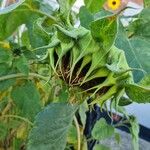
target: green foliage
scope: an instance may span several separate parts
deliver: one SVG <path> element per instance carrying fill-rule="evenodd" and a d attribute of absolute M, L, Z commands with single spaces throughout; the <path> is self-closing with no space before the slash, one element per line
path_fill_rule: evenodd
<path fill-rule="evenodd" d="M 121 97 L 118 104 L 120 106 L 126 106 L 132 103 L 132 100 L 128 98 L 124 97 Z"/>
<path fill-rule="evenodd" d="M 139 148 L 139 141 L 138 140 L 139 136 L 138 138 L 139 132 L 139 126 L 137 121 L 135 117 L 134 116 L 130 116 L 130 117 L 129 121 L 131 125 L 130 130 L 132 137 L 132 139 L 133 149 L 138 150 Z"/>
<path fill-rule="evenodd" d="M 85 5 L 88 10 L 92 13 L 94 13 L 99 12 L 102 8 L 105 1 L 106 0 L 84 0 Z"/>
<path fill-rule="evenodd" d="M 44 15 L 48 15 L 50 20 L 53 20 L 53 17 L 52 19 L 50 14 L 49 16 L 46 11 L 42 9 L 43 5 L 40 5 L 40 1 L 38 4 L 38 2 L 33 0 L 29 2 L 30 1 L 24 0 L 22 0 L 17 3 L 3 9 L 0 16 L 0 23 L 1 21 L 0 28 L 0 40 L 3 40 L 7 38 L 15 32 L 18 27 L 23 24 L 25 24 L 29 29 L 33 26 L 33 22 L 40 17 L 43 17 Z M 31 36 L 30 38 L 32 39 Z M 31 35 L 31 32 L 30 33 Z"/>
<path fill-rule="evenodd" d="M 12 55 L 9 51 L 8 49 L 0 48 L 0 77 L 3 76 L 7 75 L 11 73 L 12 73 L 11 67 L 12 61 Z M 0 80 L 0 91 L 2 91 L 6 90 L 11 86 L 14 84 L 14 79 L 10 79 L 5 81 L 4 80 Z"/>
<path fill-rule="evenodd" d="M 142 11 L 137 20 L 132 23 L 131 23 L 125 30 L 121 24 L 120 25 L 120 26 L 116 42 L 117 47 L 124 50 L 126 55 L 127 60 L 130 67 L 135 68 L 141 69 L 141 71 L 134 71 L 134 79 L 136 82 L 140 81 L 142 77 L 148 75 L 150 72 L 149 67 L 150 69 L 149 63 L 148 63 L 150 60 L 149 56 L 150 48 L 149 50 L 150 44 L 149 46 L 150 32 L 150 21 L 148 16 L 149 12 L 149 9 L 147 8 Z M 128 32 L 128 33 L 125 31 L 126 29 Z"/>
<path fill-rule="evenodd" d="M 128 84 L 126 87 L 126 92 L 130 99 L 131 99 L 135 102 L 140 103 L 149 103 L 150 101 L 150 88 L 143 87 L 135 84 Z"/>
<path fill-rule="evenodd" d="M 0 40 L 3 40 L 10 36 L 17 28 L 19 26 L 22 24 L 26 23 L 28 18 L 30 21 L 30 15 L 31 17 L 30 10 L 27 6 L 23 5 L 24 4 L 23 2 L 25 1 L 21 1 L 21 4 L 20 2 L 10 6 L 6 8 L 1 12 L 0 19 L 1 24 L 0 25 Z"/>
<path fill-rule="evenodd" d="M 36 116 L 35 125 L 35 126 L 31 131 L 29 138 L 30 139 L 28 145 L 28 150 L 42 150 L 40 149 L 60 150 L 64 149 L 66 144 L 67 133 L 69 129 L 75 112 L 77 108 L 78 107 L 65 103 L 53 103 L 48 106 L 41 112 Z"/>
<path fill-rule="evenodd" d="M 93 150 L 110 150 L 110 148 L 105 146 L 106 145 L 102 145 L 99 144 L 95 145 Z"/>
<path fill-rule="evenodd" d="M 25 56 L 24 55 L 20 56 L 18 59 L 17 57 L 14 63 L 16 67 L 20 72 L 25 74 L 28 75 L 29 71 L 29 67 L 28 62 Z"/>
<path fill-rule="evenodd" d="M 28 33 L 30 43 L 33 48 L 40 47 L 45 45 L 50 41 L 50 37 L 49 35 L 44 29 L 42 25 L 43 23 L 44 25 L 44 22 L 45 18 L 40 18 L 36 19 L 34 15 L 29 21 L 28 19 L 28 25 L 27 23 L 28 30 L 27 35 Z"/>
<path fill-rule="evenodd" d="M 4 140 L 7 134 L 7 128 L 5 124 L 4 123 L 0 123 L 0 140 Z"/>
<path fill-rule="evenodd" d="M 110 112 L 113 108 L 117 112 L 122 114 L 127 120 L 122 120 L 117 124 L 108 125 L 104 118 L 97 121 L 92 131 L 92 135 L 91 139 L 102 140 L 110 137 L 114 135 L 119 145 L 120 137 L 115 131 L 115 127 L 128 123 L 131 125 L 130 130 L 132 135 L 133 149 L 139 150 L 138 139 L 139 127 L 135 118 L 128 115 L 123 106 L 127 106 L 133 102 L 142 103 L 150 103 L 150 72 L 149 67 L 150 43 L 150 35 L 149 2 L 145 1 L 146 6 L 140 14 L 135 16 L 135 20 L 131 22 L 128 26 L 124 27 L 120 21 L 121 14 L 113 14 L 103 9 L 104 0 L 84 0 L 85 6 L 81 7 L 78 14 L 72 11 L 72 7 L 76 1 L 74 0 L 57 0 L 59 7 L 57 10 L 47 2 L 39 0 L 20 0 L 18 2 L 0 10 L 0 122 L 0 150 L 5 146 L 5 149 L 15 149 L 20 150 L 25 147 L 29 150 L 43 150 L 83 149 L 87 150 L 87 139 L 84 134 L 85 127 L 87 123 L 87 111 L 91 111 L 93 104 L 99 104 L 101 108 L 107 110 L 107 106 L 104 105 L 106 101 L 111 101 Z M 96 144 L 93 150 L 109 150 L 110 148 L 103 145 Z M 80 19 L 80 24 L 77 28 L 76 24 Z M 78 117 L 73 122 L 74 116 Z"/>
<path fill-rule="evenodd" d="M 150 75 L 149 75 L 145 77 L 140 81 L 139 85 L 140 84 L 142 86 L 144 86 L 150 88 Z"/>
<path fill-rule="evenodd" d="M 0 49 L 0 64 L 5 63 L 9 63 L 7 64 L 11 63 L 12 57 L 10 53 L 7 49 L 1 48 Z"/>
<path fill-rule="evenodd" d="M 15 80 L 16 79 L 9 79 L 5 81 L 0 81 L 0 91 L 4 91 L 9 89 L 7 88 L 9 88 L 14 84 Z M 9 73 L 8 72 L 8 74 L 9 74 Z"/>
<path fill-rule="evenodd" d="M 77 134 L 75 126 L 71 125 L 71 126 L 68 132 L 67 138 L 67 142 L 73 144 L 75 147 L 77 144 Z"/>
<path fill-rule="evenodd" d="M 20 85 L 14 88 L 11 94 L 13 100 L 16 105 L 19 109 L 20 113 L 21 116 L 29 118 L 31 120 L 33 120 L 35 116 L 41 109 L 41 105 L 39 92 L 37 90 L 35 86 L 32 82 L 28 81 L 29 82 L 25 82 L 25 84 L 24 84 L 20 86 Z"/>
<path fill-rule="evenodd" d="M 105 139 L 112 136 L 114 132 L 114 128 L 106 123 L 105 119 L 103 118 L 101 119 L 99 120 L 101 121 L 97 121 L 92 131 L 92 135 L 94 139 L 100 140 Z"/>
<path fill-rule="evenodd" d="M 115 19 L 107 18 L 103 18 L 98 20 L 97 20 L 93 22 L 92 21 L 91 27 L 91 31 L 94 38 L 96 38 L 96 40 L 100 41 L 102 46 L 102 48 L 106 50 L 106 53 L 108 52 L 107 50 L 109 50 L 113 44 L 116 37 L 117 29 L 117 20 Z"/>
<path fill-rule="evenodd" d="M 67 0 L 69 1 L 63 0 L 57 0 L 59 4 L 60 8 L 60 13 L 66 16 L 68 16 L 68 12 L 72 9 L 71 8 L 73 5 L 75 1 L 76 0 Z"/>
<path fill-rule="evenodd" d="M 82 6 L 80 9 L 79 15 L 80 19 L 81 26 L 82 26 L 88 29 L 90 28 L 90 25 L 91 23 L 94 19 L 93 15 L 89 12 L 85 6 Z"/>
<path fill-rule="evenodd" d="M 84 102 L 80 105 L 79 112 L 79 113 L 83 127 L 85 127 L 87 116 L 86 118 L 86 113 L 88 110 L 88 105 L 86 101 Z"/>

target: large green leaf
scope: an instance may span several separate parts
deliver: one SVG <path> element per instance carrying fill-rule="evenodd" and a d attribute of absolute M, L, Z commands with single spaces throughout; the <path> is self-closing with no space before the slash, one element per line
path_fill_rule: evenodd
<path fill-rule="evenodd" d="M 19 85 L 12 90 L 11 96 L 14 102 L 19 110 L 21 116 L 27 117 L 28 119 L 33 120 L 35 116 L 41 109 L 41 104 L 39 92 L 37 90 L 34 84 L 30 81 L 27 82 L 23 85 L 19 86 Z"/>
<path fill-rule="evenodd" d="M 81 26 L 86 27 L 84 28 L 90 29 L 90 26 L 93 21 L 100 20 L 100 19 L 113 16 L 114 14 L 111 13 L 107 11 L 103 10 L 102 10 L 95 14 L 93 14 L 84 6 L 83 5 L 80 9 L 79 14 L 80 22 Z"/>
<path fill-rule="evenodd" d="M 91 14 L 85 6 L 82 6 L 80 9 L 79 15 L 80 21 L 81 26 L 82 26 L 88 29 L 90 28 L 90 25 L 91 23 L 94 19 L 93 15 Z"/>
<path fill-rule="evenodd" d="M 117 20 L 115 19 L 108 18 L 104 18 L 92 22 L 91 25 L 92 40 L 93 40 L 93 36 L 96 42 L 92 44 L 94 45 L 90 44 L 91 48 L 90 50 L 96 50 L 96 46 L 98 45 L 98 51 L 91 51 L 93 52 L 92 59 L 92 63 L 89 70 L 88 71 L 85 76 L 84 81 L 86 80 L 89 75 L 90 75 L 93 70 L 98 68 L 104 66 L 106 62 L 106 58 L 108 53 L 111 49 L 111 48 L 114 43 L 116 37 L 117 31 Z"/>
<path fill-rule="evenodd" d="M 44 0 L 40 1 L 42 0 L 37 0 L 40 4 L 40 10 L 43 12 L 48 15 L 51 14 L 52 15 L 54 11 L 54 7 L 50 5 L 51 4 L 47 1 L 42 1 Z"/>
<path fill-rule="evenodd" d="M 4 49 L 0 47 L 0 63 L 10 63 L 12 60 L 12 56 L 10 52 L 9 53 L 8 49 Z"/>
<path fill-rule="evenodd" d="M 71 144 L 77 145 L 77 134 L 76 127 L 72 125 L 71 126 L 69 129 L 67 137 L 67 142 Z"/>
<path fill-rule="evenodd" d="M 143 38 L 138 37 L 134 37 L 136 38 L 132 38 L 130 41 L 131 43 L 131 47 L 134 52 L 135 56 L 135 58 L 134 59 L 137 59 L 137 63 L 138 61 L 140 66 L 139 67 L 144 71 L 143 74 L 149 74 L 150 72 L 150 63 L 149 65 L 150 59 L 150 42 L 147 40 Z M 134 60 L 131 61 L 133 62 L 130 62 L 130 65 L 134 64 Z"/>
<path fill-rule="evenodd" d="M 150 88 L 148 88 L 135 84 L 127 84 L 125 89 L 127 94 L 129 98 L 135 102 L 140 103 L 150 103 Z"/>
<path fill-rule="evenodd" d="M 84 0 L 85 5 L 88 10 L 93 13 L 95 13 L 101 10 L 105 1 L 106 0 Z"/>
<path fill-rule="evenodd" d="M 27 22 L 28 18 L 30 21 L 31 14 L 30 10 L 27 6 L 23 5 L 24 3 L 18 7 L 14 10 L 10 12 L 0 15 L 0 40 L 3 40 L 11 35 L 17 28 L 19 26 Z"/>
<path fill-rule="evenodd" d="M 16 67 L 20 72 L 25 74 L 28 75 L 29 71 L 29 65 L 27 60 L 25 56 L 23 55 L 19 56 L 21 57 L 16 58 L 15 63 L 14 63 Z"/>
<path fill-rule="evenodd" d="M 91 31 L 94 38 L 101 43 L 101 48 L 102 48 L 107 51 L 110 50 L 111 46 L 113 45 L 116 38 L 117 30 L 118 26 L 117 19 L 115 18 L 111 19 L 113 18 L 105 17 L 107 18 L 103 18 L 92 22 L 91 25 Z"/>
<path fill-rule="evenodd" d="M 45 18 L 40 18 L 36 19 L 37 17 L 37 16 L 32 16 L 30 19 L 32 20 L 28 20 L 27 26 L 28 28 L 28 34 L 29 38 L 28 36 L 31 45 L 33 48 L 40 47 L 47 45 L 48 45 L 48 44 L 50 41 L 50 35 L 47 33 L 42 25 L 43 23 L 44 25 Z"/>
<path fill-rule="evenodd" d="M 132 100 L 128 98 L 124 97 L 121 97 L 118 104 L 120 106 L 126 106 L 132 103 Z"/>
<path fill-rule="evenodd" d="M 0 140 L 4 140 L 6 138 L 8 130 L 7 131 L 7 127 L 2 121 L 0 124 Z"/>
<path fill-rule="evenodd" d="M 94 146 L 93 150 L 110 150 L 110 148 L 105 146 L 106 145 L 102 145 L 98 144 Z"/>
<path fill-rule="evenodd" d="M 6 90 L 10 87 L 15 83 L 15 79 L 7 79 L 9 80 L 1 81 L 0 82 L 0 91 L 5 91 Z"/>
<path fill-rule="evenodd" d="M 4 63 L 5 64 L 0 64 L 0 76 L 2 76 L 8 74 L 9 68 L 10 70 L 9 66 Z"/>
<path fill-rule="evenodd" d="M 84 128 L 86 124 L 86 118 L 87 120 L 86 116 L 87 118 L 86 113 L 88 110 L 88 106 L 87 101 L 85 101 L 80 105 L 79 109 L 79 113 L 81 120 L 81 122 L 82 124 Z"/>
<path fill-rule="evenodd" d="M 59 4 L 60 10 L 60 12 L 64 17 L 67 17 L 71 9 L 71 8 L 73 5 L 75 1 L 76 0 L 57 0 Z M 67 18 L 65 18 L 65 19 L 66 19 Z"/>
<path fill-rule="evenodd" d="M 125 73 L 127 69 L 128 71 L 129 67 L 127 63 L 125 55 L 123 50 L 118 49 L 117 47 L 113 46 L 110 51 L 109 54 L 109 59 L 107 59 L 107 63 L 109 64 L 106 64 L 106 67 L 111 71 L 117 74 L 116 75 L 116 76 L 121 74 L 124 72 Z"/>
<path fill-rule="evenodd" d="M 89 33 L 89 31 L 82 27 L 76 28 L 70 28 L 70 30 L 68 30 L 58 25 L 54 25 L 57 27 L 58 31 L 62 32 L 62 37 L 59 35 L 60 33 L 58 34 L 58 38 L 59 37 L 61 38 L 60 41 L 62 38 L 63 37 L 65 39 L 62 39 L 66 41 L 67 38 L 73 38 L 76 39 L 81 38 L 88 33 Z M 69 40 L 71 39 L 67 39 Z"/>
<path fill-rule="evenodd" d="M 150 40 L 150 17 L 149 19 L 150 10 L 149 8 L 145 8 L 139 15 L 137 20 L 132 22 L 129 26 L 128 29 L 130 33 L 131 31 L 132 35 L 131 37 L 137 37 L 144 38 L 146 40 Z"/>
<path fill-rule="evenodd" d="M 98 121 L 96 123 L 92 131 L 92 135 L 94 139 L 100 140 L 105 139 L 112 136 L 114 132 L 114 128 L 106 123 L 105 119 L 103 118 Z"/>
<path fill-rule="evenodd" d="M 11 79 L 3 80 L 3 76 L 4 77 L 12 73 L 12 70 L 8 64 L 4 63 L 2 64 L 0 64 L 0 91 L 2 91 L 6 90 L 15 83 L 15 79 Z"/>
<path fill-rule="evenodd" d="M 140 84 L 142 86 L 144 86 L 148 88 L 150 88 L 150 75 L 149 75 L 145 77 L 140 81 L 139 85 Z"/>
<path fill-rule="evenodd" d="M 55 20 L 55 18 L 51 16 L 52 12 L 51 8 L 43 9 L 46 8 L 42 5 L 47 5 L 40 1 L 30 0 L 32 1 L 25 0 L 27 1 L 22 0 L 16 4 L 14 4 L 4 9 L 0 14 L 0 23 L 1 21 L 0 28 L 0 40 L 3 40 L 10 36 L 20 25 L 25 24 L 29 27 L 28 28 L 33 25 L 33 22 L 38 18 L 43 16 L 47 16 L 51 23 Z M 49 11 L 51 12 L 48 12 Z"/>
<path fill-rule="evenodd" d="M 94 20 L 98 20 L 106 17 L 116 16 L 114 14 L 110 12 L 105 10 L 102 10 L 98 12 L 99 13 L 94 14 Z"/>
<path fill-rule="evenodd" d="M 130 131 L 132 136 L 132 140 L 133 150 L 139 150 L 139 125 L 136 118 L 134 116 L 130 116 L 129 123 L 130 121 L 131 128 L 130 126 Z"/>
<path fill-rule="evenodd" d="M 118 34 L 116 41 L 116 46 L 119 48 L 124 50 L 126 55 L 127 60 L 130 67 L 135 68 L 141 69 L 141 71 L 136 71 L 136 69 L 133 73 L 135 81 L 136 82 L 140 81 L 142 77 L 150 73 L 150 32 L 150 20 L 148 16 L 150 12 L 149 9 L 144 9 L 140 15 L 139 14 L 139 19 L 132 23 L 130 25 L 127 29 L 128 30 L 130 34 L 128 35 L 125 28 L 120 24 L 120 26 Z"/>
<path fill-rule="evenodd" d="M 67 103 L 52 103 L 48 106 L 41 112 L 36 116 L 35 125 L 35 126 L 31 131 L 29 138 L 28 147 L 27 149 L 30 150 L 62 150 L 65 148 L 66 144 L 67 133 L 70 127 L 75 112 L 77 107 L 69 104 Z"/>

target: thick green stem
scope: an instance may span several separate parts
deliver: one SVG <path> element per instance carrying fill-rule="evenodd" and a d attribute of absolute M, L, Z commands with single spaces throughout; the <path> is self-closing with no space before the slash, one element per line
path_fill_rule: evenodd
<path fill-rule="evenodd" d="M 41 75 L 34 73 L 29 73 L 29 75 L 28 76 L 22 73 L 16 73 L 18 74 L 13 74 L 2 76 L 0 77 L 0 81 L 2 81 L 15 78 L 26 77 L 30 77 L 41 78 L 43 80 L 48 81 L 49 77 L 45 77 Z"/>
<path fill-rule="evenodd" d="M 14 115 L 3 115 L 1 116 L 0 117 L 1 118 L 14 118 L 22 120 L 25 122 L 26 122 L 32 126 L 33 126 L 33 123 L 27 119 L 20 116 Z"/>
<path fill-rule="evenodd" d="M 30 11 L 37 13 L 41 15 L 46 16 L 52 20 L 57 23 L 57 21 L 55 17 L 50 15 L 51 14 L 48 14 L 37 9 L 33 9 L 31 6 L 26 3 L 22 5 L 28 6 L 27 7 L 31 10 Z"/>
<path fill-rule="evenodd" d="M 81 143 L 80 130 L 78 122 L 76 118 L 76 116 L 74 116 L 74 122 L 76 127 L 77 133 L 78 146 L 77 150 L 81 150 Z"/>

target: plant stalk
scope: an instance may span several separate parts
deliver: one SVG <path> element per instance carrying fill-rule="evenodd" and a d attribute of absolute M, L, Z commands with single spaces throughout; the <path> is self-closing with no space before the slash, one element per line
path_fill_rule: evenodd
<path fill-rule="evenodd" d="M 41 78 L 43 80 L 47 81 L 50 79 L 47 77 L 45 77 L 41 75 L 34 73 L 29 73 L 29 75 L 28 76 L 22 73 L 16 73 L 18 74 L 13 74 L 2 76 L 0 77 L 0 81 L 2 81 L 15 78 L 24 77 L 32 77 Z"/>
<path fill-rule="evenodd" d="M 26 122 L 32 126 L 33 126 L 33 123 L 27 119 L 20 116 L 14 115 L 3 115 L 1 116 L 0 117 L 1 118 L 14 118 L 22 120 L 25 122 Z"/>
<path fill-rule="evenodd" d="M 77 142 L 78 140 L 77 144 L 78 142 L 78 146 L 77 150 L 81 150 L 81 143 L 80 130 L 78 122 L 76 118 L 76 116 L 74 116 L 73 120 L 74 118 L 75 127 L 76 125 L 77 135 Z"/>

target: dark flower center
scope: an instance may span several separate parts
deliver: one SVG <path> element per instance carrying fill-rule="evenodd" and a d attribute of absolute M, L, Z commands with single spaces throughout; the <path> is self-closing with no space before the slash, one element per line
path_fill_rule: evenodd
<path fill-rule="evenodd" d="M 113 1 L 112 4 L 115 5 L 116 5 L 116 1 Z"/>

